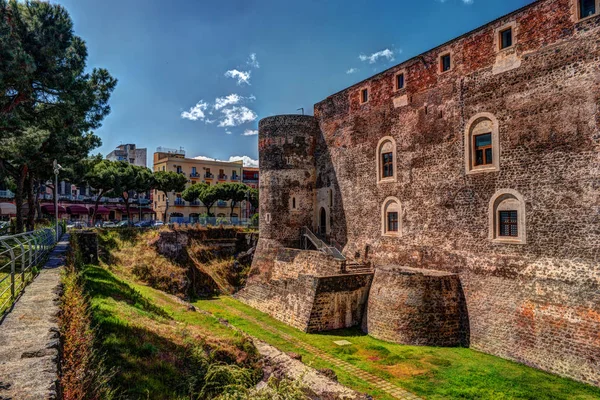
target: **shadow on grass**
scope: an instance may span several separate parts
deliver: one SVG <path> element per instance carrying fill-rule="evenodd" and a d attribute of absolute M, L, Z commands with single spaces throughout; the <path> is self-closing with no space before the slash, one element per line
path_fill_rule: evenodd
<path fill-rule="evenodd" d="M 100 267 L 88 266 L 83 271 L 86 292 L 93 298 L 112 298 L 118 301 L 123 301 L 136 308 L 162 318 L 173 319 L 166 311 L 152 303 L 137 291 L 124 282 L 119 280 L 108 271 Z"/>
<path fill-rule="evenodd" d="M 367 334 L 362 331 L 359 327 L 350 327 L 352 328 L 347 328 L 328 331 L 316 332 L 310 334 L 320 336 L 329 336 L 350 337 L 354 337 L 367 336 Z"/>

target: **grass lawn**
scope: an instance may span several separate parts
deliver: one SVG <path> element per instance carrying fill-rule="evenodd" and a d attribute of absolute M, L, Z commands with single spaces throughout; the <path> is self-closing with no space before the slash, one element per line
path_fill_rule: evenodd
<path fill-rule="evenodd" d="M 211 362 L 243 365 L 253 369 L 253 348 L 236 332 L 222 325 L 212 316 L 187 310 L 186 306 L 160 291 L 133 283 L 101 267 L 87 266 L 82 272 L 83 283 L 91 305 L 93 323 L 98 333 L 98 349 L 104 357 L 106 366 L 114 369 L 115 375 L 110 384 L 122 398 L 142 399 L 190 399 L 190 386 L 198 383 L 194 373 L 201 367 L 194 365 L 198 349 L 211 352 Z"/>
<path fill-rule="evenodd" d="M 273 328 L 289 335 L 299 341 L 303 341 L 332 355 L 427 399 L 524 399 L 539 400 L 570 399 L 600 399 L 600 389 L 553 375 L 513 362 L 465 348 L 442 348 L 398 345 L 381 341 L 363 334 L 359 329 L 349 329 L 319 334 L 307 334 L 290 327 L 230 297 L 222 297 L 212 300 L 195 301 L 195 306 L 227 320 L 240 329 L 283 350 L 303 354 L 303 361 L 311 363 L 316 367 L 328 367 L 337 372 L 340 382 L 361 391 L 365 391 L 381 399 L 389 398 L 384 394 L 370 391 L 366 382 L 359 381 L 334 365 L 321 361 L 301 350 L 293 343 L 272 332 Z M 351 346 L 339 347 L 332 342 L 343 339 L 353 342 Z M 264 328 L 250 320 L 249 316 L 266 324 L 271 330 Z"/>

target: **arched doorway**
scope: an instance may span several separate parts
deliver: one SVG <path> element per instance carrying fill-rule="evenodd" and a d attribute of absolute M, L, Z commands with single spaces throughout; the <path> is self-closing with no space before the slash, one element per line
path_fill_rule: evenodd
<path fill-rule="evenodd" d="M 320 210 L 319 227 L 319 234 L 325 236 L 327 233 L 327 215 L 326 211 L 322 206 Z"/>

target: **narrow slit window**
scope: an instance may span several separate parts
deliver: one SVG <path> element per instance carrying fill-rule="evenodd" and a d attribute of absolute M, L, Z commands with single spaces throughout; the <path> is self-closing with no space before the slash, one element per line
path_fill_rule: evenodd
<path fill-rule="evenodd" d="M 365 103 L 368 102 L 369 98 L 369 96 L 368 89 L 363 89 L 361 92 L 361 103 Z"/>
<path fill-rule="evenodd" d="M 595 15 L 596 13 L 596 7 L 595 0 L 579 0 L 580 16 L 580 18 L 584 18 Z"/>
<path fill-rule="evenodd" d="M 390 232 L 398 232 L 398 226 L 399 228 L 398 219 L 398 212 L 388 212 L 387 215 L 387 231 Z"/>
<path fill-rule="evenodd" d="M 404 79 L 404 74 L 402 73 L 397 75 L 396 76 L 396 90 L 398 90 L 403 89 L 405 84 Z"/>
<path fill-rule="evenodd" d="M 442 56 L 441 57 L 441 71 L 444 72 L 449 71 L 451 68 L 451 58 L 450 54 L 446 54 Z"/>
<path fill-rule="evenodd" d="M 483 134 L 474 136 L 474 165 L 477 166 L 485 165 L 489 165 L 493 163 L 493 157 L 492 134 L 490 133 Z"/>
<path fill-rule="evenodd" d="M 382 178 L 387 178 L 395 176 L 394 175 L 393 164 L 393 154 L 394 153 L 391 152 L 387 153 L 383 153 L 382 156 Z"/>
<path fill-rule="evenodd" d="M 512 32 L 512 28 L 508 28 L 500 32 L 500 37 L 501 49 L 504 49 L 512 46 L 513 42 Z"/>
<path fill-rule="evenodd" d="M 292 200 L 292 208 L 295 209 L 296 209 L 296 200 L 295 196 Z"/>
<path fill-rule="evenodd" d="M 518 237 L 518 211 L 499 211 L 499 236 L 504 237 Z"/>

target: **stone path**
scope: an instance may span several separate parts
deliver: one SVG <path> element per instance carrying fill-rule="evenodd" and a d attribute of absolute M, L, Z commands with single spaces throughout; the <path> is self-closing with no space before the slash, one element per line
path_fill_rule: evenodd
<path fill-rule="evenodd" d="M 297 341 L 297 339 L 286 333 L 281 331 L 274 327 L 266 324 L 243 312 L 223 304 L 223 306 L 228 311 L 259 326 L 263 329 L 277 335 L 313 355 L 332 364 L 359 379 L 363 380 L 373 387 L 385 392 L 395 398 L 403 400 L 419 400 L 421 398 L 399 387 L 392 384 L 387 381 L 361 369 L 345 361 L 332 356 L 320 349 L 306 343 Z"/>
<path fill-rule="evenodd" d="M 64 263 L 69 239 L 69 235 L 64 235 L 56 246 L 40 273 L 31 284 L 27 286 L 12 310 L 0 324 L 0 400 L 17 399 L 31 400 L 56 399 L 57 393 L 59 342 L 59 331 L 57 317 L 59 310 L 60 272 Z"/>

